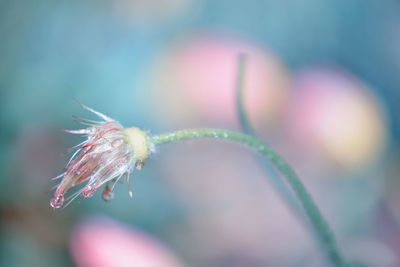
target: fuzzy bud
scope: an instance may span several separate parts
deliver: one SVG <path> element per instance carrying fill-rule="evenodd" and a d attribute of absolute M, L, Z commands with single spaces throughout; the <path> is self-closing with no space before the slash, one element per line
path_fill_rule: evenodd
<path fill-rule="evenodd" d="M 55 178 L 61 180 L 56 189 L 50 204 L 53 208 L 60 208 L 67 205 L 78 196 L 91 197 L 97 189 L 106 184 L 103 193 L 103 199 L 108 200 L 112 198 L 115 184 L 123 178 L 129 183 L 130 175 L 134 169 L 141 169 L 136 166 L 143 166 L 144 161 L 148 158 L 150 151 L 148 142 L 147 133 L 137 128 L 125 128 L 117 121 L 88 107 L 82 106 L 100 117 L 103 121 L 96 121 L 78 118 L 80 123 L 88 126 L 88 128 L 77 130 L 65 130 L 69 133 L 86 135 L 86 140 L 77 146 L 77 150 L 73 154 L 66 167 L 65 172 Z M 67 192 L 80 185 L 83 185 L 77 191 L 66 197 Z M 130 188 L 128 193 L 132 195 Z"/>

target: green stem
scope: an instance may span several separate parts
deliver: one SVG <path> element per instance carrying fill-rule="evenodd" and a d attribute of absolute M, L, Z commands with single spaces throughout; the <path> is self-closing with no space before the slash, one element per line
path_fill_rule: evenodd
<path fill-rule="evenodd" d="M 257 159 L 262 167 L 266 173 L 269 180 L 272 185 L 279 194 L 279 195 L 289 207 L 295 215 L 297 215 L 302 222 L 306 221 L 302 212 L 301 207 L 293 194 L 281 178 L 280 175 L 270 162 L 263 157 L 258 157 Z M 245 133 L 252 136 L 257 136 L 256 132 L 252 126 L 250 121 L 247 115 L 244 103 L 244 86 L 247 57 L 245 54 L 240 54 L 238 57 L 238 62 L 236 78 L 236 103 L 237 113 L 241 128 L 243 131 Z"/>
<path fill-rule="evenodd" d="M 284 176 L 296 194 L 297 198 L 301 203 L 316 233 L 325 249 L 327 254 L 334 266 L 342 267 L 349 266 L 340 252 L 333 234 L 324 218 L 308 192 L 292 168 L 275 152 L 259 139 L 252 136 L 236 132 L 220 129 L 188 129 L 157 135 L 150 136 L 150 144 L 159 145 L 184 140 L 208 138 L 223 139 L 245 145 L 269 159 L 274 165 Z"/>
<path fill-rule="evenodd" d="M 244 87 L 245 73 L 247 58 L 245 54 L 240 54 L 238 60 L 237 74 L 236 89 L 236 102 L 237 112 L 240 124 L 241 127 L 244 132 L 250 135 L 256 136 L 255 130 L 253 128 L 249 120 L 245 110 L 244 103 Z"/>

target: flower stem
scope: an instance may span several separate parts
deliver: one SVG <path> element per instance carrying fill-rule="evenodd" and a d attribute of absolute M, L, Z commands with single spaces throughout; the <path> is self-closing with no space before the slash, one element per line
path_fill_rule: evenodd
<path fill-rule="evenodd" d="M 238 62 L 236 78 L 236 102 L 237 114 L 240 124 L 241 127 L 244 132 L 250 135 L 256 136 L 256 135 L 255 131 L 250 122 L 245 109 L 244 102 L 244 89 L 245 73 L 247 60 L 247 56 L 244 54 L 240 54 L 238 58 Z"/>
<path fill-rule="evenodd" d="M 304 223 L 306 219 L 304 216 L 300 205 L 297 201 L 292 191 L 287 187 L 285 183 L 281 178 L 279 173 L 269 161 L 263 157 L 256 157 L 260 165 L 264 170 L 270 182 L 275 189 L 279 194 L 279 195 L 297 217 Z M 240 54 L 238 57 L 237 71 L 236 76 L 236 106 L 237 116 L 239 120 L 242 131 L 247 134 L 253 136 L 257 136 L 256 132 L 252 125 L 246 112 L 244 100 L 245 96 L 244 91 L 244 84 L 246 71 L 247 59 L 246 54 Z"/>
<path fill-rule="evenodd" d="M 324 247 L 329 258 L 334 266 L 343 267 L 347 267 L 349 266 L 340 252 L 333 234 L 324 218 L 308 192 L 292 168 L 286 163 L 284 159 L 275 152 L 259 139 L 255 137 L 237 132 L 220 129 L 187 129 L 163 134 L 155 135 L 149 137 L 150 144 L 159 145 L 184 140 L 208 138 L 223 139 L 245 145 L 269 159 L 274 165 L 283 175 L 295 193 L 298 199 L 301 203 L 321 243 Z"/>

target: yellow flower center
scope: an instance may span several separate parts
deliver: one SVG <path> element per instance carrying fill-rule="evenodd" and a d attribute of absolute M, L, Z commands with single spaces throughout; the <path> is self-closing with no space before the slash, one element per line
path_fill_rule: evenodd
<path fill-rule="evenodd" d="M 148 158 L 149 154 L 149 147 L 147 133 L 138 128 L 127 128 L 123 130 L 126 136 L 125 142 L 130 146 L 130 147 L 133 153 L 133 156 L 135 160 L 145 161 Z"/>

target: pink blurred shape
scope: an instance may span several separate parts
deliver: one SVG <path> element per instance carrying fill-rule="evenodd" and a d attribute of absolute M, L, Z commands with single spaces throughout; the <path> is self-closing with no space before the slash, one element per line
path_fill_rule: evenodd
<path fill-rule="evenodd" d="M 294 140 L 302 144 L 305 149 L 317 151 L 333 164 L 348 170 L 353 170 L 364 167 L 377 157 L 384 147 L 386 140 L 386 118 L 380 102 L 360 80 L 343 71 L 331 69 L 312 69 L 298 73 L 295 84 L 295 90 L 289 110 L 288 127 Z"/>
<path fill-rule="evenodd" d="M 159 242 L 143 232 L 134 229 L 107 218 L 103 217 L 91 217 L 80 224 L 73 232 L 70 247 L 74 259 L 79 267 L 162 267 L 179 267 L 183 266 L 173 254 L 173 253 Z"/>
<path fill-rule="evenodd" d="M 289 84 L 287 71 L 285 67 L 277 56 L 257 44 L 243 40 L 218 36 L 211 34 L 199 34 L 178 43 L 170 50 L 165 58 L 161 58 L 160 67 L 157 75 L 150 77 L 155 80 L 157 93 L 162 101 L 162 106 L 166 106 L 166 112 L 162 113 L 164 117 L 170 113 L 173 120 L 189 120 L 197 119 L 209 122 L 215 122 L 216 125 L 237 124 L 235 92 L 237 67 L 239 54 L 247 54 L 246 72 L 244 84 L 245 88 L 245 100 L 246 108 L 255 125 L 270 125 L 278 116 L 287 98 Z"/>

